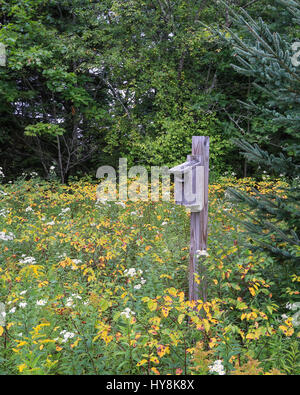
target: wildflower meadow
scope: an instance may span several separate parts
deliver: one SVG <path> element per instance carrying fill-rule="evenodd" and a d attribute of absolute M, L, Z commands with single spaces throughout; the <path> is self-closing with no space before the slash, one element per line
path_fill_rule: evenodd
<path fill-rule="evenodd" d="M 216 381 L 229 376 L 252 375 L 300 375 L 300 45 L 300 0 L 1 0 L 0 5 L 0 375 L 96 376 L 97 383 L 105 376 L 120 376 L 106 381 L 105 391 L 124 390 L 131 392 L 146 390 L 203 390 L 203 375 Z"/>
<path fill-rule="evenodd" d="M 0 186 L 0 211 L 0 279 L 1 283 L 0 374 L 77 375 L 95 374 L 176 375 L 299 374 L 299 303 L 288 303 L 299 291 L 300 277 L 281 273 L 279 288 L 275 262 L 265 253 L 245 248 L 245 233 L 232 216 L 236 215 L 236 204 L 226 198 L 227 186 L 237 185 L 246 191 L 255 186 L 263 195 L 273 190 L 282 195 L 283 181 L 269 180 L 258 182 L 248 179 L 225 177 L 209 186 L 209 240 L 205 263 L 208 291 L 207 300 L 188 301 L 187 276 L 189 257 L 189 210 L 172 202 L 133 202 L 129 201 L 101 202 L 96 197 L 96 183 L 82 180 L 74 181 L 67 186 L 34 178 Z"/>

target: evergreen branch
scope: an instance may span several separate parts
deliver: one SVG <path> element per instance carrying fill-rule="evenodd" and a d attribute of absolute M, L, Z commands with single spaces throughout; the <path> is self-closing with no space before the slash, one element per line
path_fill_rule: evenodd
<path fill-rule="evenodd" d="M 242 149 L 242 155 L 250 161 L 255 162 L 264 167 L 269 169 L 272 168 L 276 172 L 280 172 L 281 174 L 285 174 L 291 176 L 295 174 L 300 174 L 300 165 L 294 164 L 291 157 L 287 158 L 281 152 L 278 157 L 274 156 L 273 154 L 269 154 L 265 151 L 260 148 L 257 144 L 252 145 L 245 140 L 233 139 L 233 141 L 238 147 Z"/>

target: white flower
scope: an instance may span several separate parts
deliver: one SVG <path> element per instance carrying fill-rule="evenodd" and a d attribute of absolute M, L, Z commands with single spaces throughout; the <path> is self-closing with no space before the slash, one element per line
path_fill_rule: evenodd
<path fill-rule="evenodd" d="M 3 326 L 1 327 L 5 326 L 5 321 L 6 313 L 5 311 L 1 311 L 0 314 L 0 326 Z"/>
<path fill-rule="evenodd" d="M 140 289 L 141 288 L 141 284 L 137 284 L 139 285 L 135 285 L 134 288 L 135 289 Z"/>
<path fill-rule="evenodd" d="M 299 302 L 297 303 L 292 303 L 294 304 L 288 303 L 286 304 L 286 308 L 290 310 L 294 311 L 300 308 L 300 304 Z"/>
<path fill-rule="evenodd" d="M 214 372 L 219 374 L 220 375 L 225 375 L 225 371 L 222 362 L 222 360 L 216 360 L 213 365 L 211 365 L 209 366 L 209 370 L 212 374 Z"/>
<path fill-rule="evenodd" d="M 200 256 L 204 256 L 208 257 L 209 255 L 206 250 L 196 250 L 196 257 L 199 258 Z"/>
<path fill-rule="evenodd" d="M 67 298 L 66 305 L 67 307 L 71 307 L 74 303 L 74 298 L 77 299 L 82 299 L 82 297 L 76 294 L 72 294 L 71 297 Z"/>
<path fill-rule="evenodd" d="M 83 262 L 79 259 L 72 259 L 72 261 L 76 264 L 82 263 Z"/>
<path fill-rule="evenodd" d="M 52 165 L 50 168 L 50 172 L 51 171 L 55 170 L 55 166 Z"/>
<path fill-rule="evenodd" d="M 66 305 L 67 307 L 71 307 L 73 304 L 73 300 L 70 296 L 67 300 Z"/>
<path fill-rule="evenodd" d="M 9 313 L 15 313 L 16 309 L 16 307 L 13 307 L 10 311 L 9 309 Z"/>
<path fill-rule="evenodd" d="M 299 327 L 300 325 L 300 309 L 297 313 L 292 316 L 292 323 L 294 327 Z"/>
<path fill-rule="evenodd" d="M 70 211 L 70 208 L 68 207 L 64 208 L 62 208 L 61 213 L 57 215 L 60 215 L 58 216 L 62 215 L 67 212 Z"/>
<path fill-rule="evenodd" d="M 78 299 L 82 299 L 82 297 L 80 295 L 76 294 L 72 294 L 72 297 Z"/>
<path fill-rule="evenodd" d="M 173 36 L 174 38 L 174 32 L 173 34 L 172 32 L 168 34 L 168 37 L 172 38 Z"/>
<path fill-rule="evenodd" d="M 146 283 L 146 280 L 142 278 L 141 279 L 141 283 L 142 285 Z"/>
<path fill-rule="evenodd" d="M 34 257 L 26 257 L 26 255 L 24 254 L 22 254 L 22 258 L 24 259 L 20 259 L 19 262 L 23 264 L 35 264 L 36 262 L 36 261 Z"/>
<path fill-rule="evenodd" d="M 46 305 L 47 301 L 48 300 L 42 299 L 40 301 L 39 299 L 36 303 L 36 305 L 42 306 Z"/>
<path fill-rule="evenodd" d="M 25 210 L 25 212 L 33 211 L 32 207 L 30 206 L 28 206 Z"/>
<path fill-rule="evenodd" d="M 10 232 L 8 233 L 6 233 L 2 231 L 1 233 L 0 231 L 0 240 L 6 241 L 9 240 L 13 240 L 15 238 L 14 234 Z"/>
<path fill-rule="evenodd" d="M 135 268 L 129 268 L 131 269 L 126 269 L 124 272 L 125 276 L 129 276 L 133 277 L 137 275 L 136 270 Z"/>
<path fill-rule="evenodd" d="M 0 210 L 0 216 L 6 217 L 9 212 L 10 212 L 9 209 L 6 209 L 4 208 Z"/>
<path fill-rule="evenodd" d="M 59 333 L 63 335 L 63 338 L 62 342 L 64 343 L 68 341 L 69 339 L 74 337 L 75 335 L 75 333 L 69 332 L 65 330 L 64 330 Z"/>
<path fill-rule="evenodd" d="M 134 313 L 130 308 L 125 308 L 125 309 L 122 313 L 121 311 L 121 315 L 123 315 L 127 318 L 129 318 L 133 315 L 135 315 L 135 311 Z"/>
<path fill-rule="evenodd" d="M 163 226 L 168 224 L 167 220 L 166 222 L 165 220 L 164 223 L 163 221 L 161 225 Z"/>
<path fill-rule="evenodd" d="M 51 222 L 46 223 L 46 225 L 51 225 L 49 226 L 55 225 L 55 221 L 51 221 Z"/>
<path fill-rule="evenodd" d="M 21 302 L 20 304 L 19 302 L 19 307 L 23 308 L 27 306 L 27 303 L 25 302 Z"/>

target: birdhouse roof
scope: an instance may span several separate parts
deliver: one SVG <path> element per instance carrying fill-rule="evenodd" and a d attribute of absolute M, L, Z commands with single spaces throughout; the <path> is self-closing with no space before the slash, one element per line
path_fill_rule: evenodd
<path fill-rule="evenodd" d="M 169 173 L 178 174 L 183 174 L 188 172 L 194 168 L 201 165 L 201 164 L 200 160 L 195 157 L 189 158 L 192 156 L 190 155 L 188 160 L 185 162 L 174 167 L 169 170 Z"/>

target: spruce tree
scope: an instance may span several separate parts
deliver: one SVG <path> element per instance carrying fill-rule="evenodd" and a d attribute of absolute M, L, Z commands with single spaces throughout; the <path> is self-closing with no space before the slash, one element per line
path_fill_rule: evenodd
<path fill-rule="evenodd" d="M 254 20 L 243 8 L 237 14 L 227 4 L 223 3 L 232 16 L 233 22 L 231 27 L 223 27 L 219 32 L 234 48 L 236 64 L 232 65 L 237 72 L 250 77 L 256 89 L 258 89 L 266 100 L 264 106 L 260 106 L 253 102 L 243 103 L 250 111 L 262 113 L 269 120 L 270 128 L 275 124 L 282 126 L 285 137 L 277 151 L 270 153 L 255 144 L 251 144 L 243 139 L 235 141 L 248 161 L 255 164 L 275 177 L 282 178 L 288 181 L 281 194 L 275 191 L 267 195 L 260 194 L 256 189 L 251 195 L 232 188 L 229 191 L 232 198 L 242 207 L 247 219 L 242 222 L 245 228 L 249 232 L 252 249 L 260 249 L 268 252 L 276 263 L 276 270 L 270 271 L 275 281 L 282 286 L 284 281 L 290 297 L 294 300 L 300 297 L 296 285 L 299 280 L 300 242 L 300 142 L 299 122 L 300 118 L 300 67 L 295 50 L 300 47 L 293 43 L 300 41 L 300 0 L 277 0 L 276 6 L 283 22 L 287 21 L 291 28 L 285 24 L 279 31 L 272 31 L 271 27 L 260 18 Z"/>

